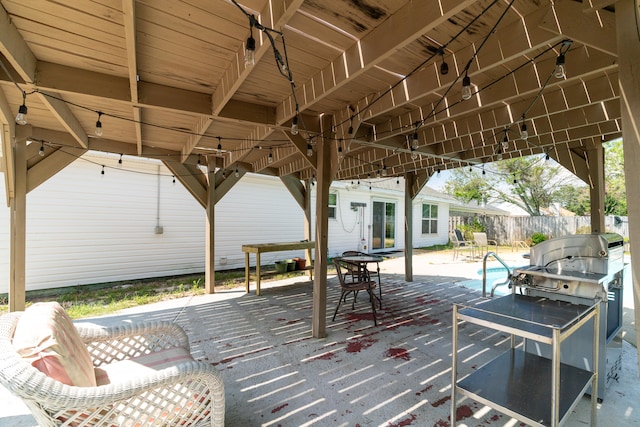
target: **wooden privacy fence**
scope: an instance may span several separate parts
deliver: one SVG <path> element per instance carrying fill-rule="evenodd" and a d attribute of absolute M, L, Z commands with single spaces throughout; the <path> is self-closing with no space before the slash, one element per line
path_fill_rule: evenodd
<path fill-rule="evenodd" d="M 450 216 L 449 221 L 449 229 L 454 230 L 464 224 L 471 224 L 476 220 L 483 225 L 489 238 L 497 241 L 502 245 L 509 245 L 515 241 L 525 241 L 535 233 L 539 232 L 551 237 L 555 237 L 572 234 L 590 232 L 590 216 L 559 217 L 553 216 L 514 217 L 504 216 L 478 216 Z M 629 238 L 628 217 L 612 216 L 605 216 L 605 231 L 620 234 L 625 238 Z"/>

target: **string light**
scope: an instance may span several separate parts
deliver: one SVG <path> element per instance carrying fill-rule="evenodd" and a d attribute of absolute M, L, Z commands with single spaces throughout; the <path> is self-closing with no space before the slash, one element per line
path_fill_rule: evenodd
<path fill-rule="evenodd" d="M 463 77 L 462 86 L 462 99 L 465 100 L 469 100 L 472 96 L 471 84 L 471 80 L 469 76 L 465 73 L 465 76 Z"/>
<path fill-rule="evenodd" d="M 566 74 L 565 65 L 565 57 L 564 53 L 560 53 L 557 58 L 556 61 L 556 65 L 554 73 L 554 77 L 561 79 L 565 78 Z"/>
<path fill-rule="evenodd" d="M 440 66 L 440 71 L 441 75 L 447 75 L 449 71 L 449 67 L 447 63 L 444 58 L 445 53 L 444 48 L 440 48 L 439 51 L 440 56 L 441 54 L 442 62 Z"/>
<path fill-rule="evenodd" d="M 387 176 L 387 167 L 384 162 L 383 160 L 382 176 Z"/>
<path fill-rule="evenodd" d="M 298 121 L 298 117 L 297 115 L 293 117 L 291 128 L 291 134 L 293 135 L 297 135 L 299 132 Z"/>
<path fill-rule="evenodd" d="M 316 180 L 315 174 L 313 174 L 311 179 L 311 183 L 314 187 L 315 186 Z"/>
<path fill-rule="evenodd" d="M 343 150 L 342 145 L 339 145 L 338 148 L 338 153 L 339 159 L 342 159 L 343 157 Z"/>
<path fill-rule="evenodd" d="M 268 156 L 268 162 L 269 164 L 273 163 L 273 155 L 272 150 L 271 148 Z"/>
<path fill-rule="evenodd" d="M 102 165 L 101 175 L 105 175 L 105 165 Z"/>
<path fill-rule="evenodd" d="M 502 151 L 507 152 L 505 151 L 509 150 L 509 141 L 507 131 L 508 133 L 508 129 L 505 129 L 504 133 L 504 137 L 502 143 Z"/>
<path fill-rule="evenodd" d="M 44 148 L 44 144 L 45 143 L 41 142 L 41 146 L 39 150 L 39 156 L 43 157 L 45 154 Z"/>
<path fill-rule="evenodd" d="M 175 175 L 172 175 L 172 183 L 175 184 L 176 182 L 176 180 Z"/>
<path fill-rule="evenodd" d="M 217 153 L 220 155 L 222 154 L 222 147 L 220 139 L 220 137 L 218 137 Z"/>
<path fill-rule="evenodd" d="M 522 119 L 521 132 L 520 136 L 523 141 L 527 141 L 528 137 L 528 133 L 526 124 L 525 120 L 525 116 L 523 113 Z"/>
<path fill-rule="evenodd" d="M 222 179 L 226 179 L 226 172 L 223 168 L 222 173 Z"/>
<path fill-rule="evenodd" d="M 199 153 L 198 156 L 197 165 L 201 165 L 201 156 Z"/>
<path fill-rule="evenodd" d="M 309 144 L 308 142 L 307 147 L 307 156 L 309 157 L 313 156 L 313 148 L 310 142 Z"/>
<path fill-rule="evenodd" d="M 123 155 L 121 152 L 118 162 L 118 167 L 122 167 L 123 159 Z"/>
<path fill-rule="evenodd" d="M 26 105 L 26 94 L 23 90 L 22 94 L 23 96 L 23 102 L 21 106 L 20 105 L 18 113 L 16 116 L 15 120 L 18 125 L 26 125 L 27 123 L 27 117 L 28 109 Z"/>
<path fill-rule="evenodd" d="M 234 175 L 236 178 L 239 177 L 239 171 L 237 167 L 235 169 Z"/>
<path fill-rule="evenodd" d="M 101 120 L 100 120 L 103 113 L 99 111 L 98 114 L 98 120 L 96 121 L 95 130 L 95 135 L 101 137 L 103 134 L 103 132 Z"/>
<path fill-rule="evenodd" d="M 255 66 L 255 55 L 256 43 L 253 37 L 253 21 L 254 20 L 250 19 L 250 34 L 246 41 L 245 50 L 244 60 L 244 64 L 245 68 L 249 68 Z"/>
<path fill-rule="evenodd" d="M 413 133 L 412 138 L 411 148 L 412 150 L 416 150 L 417 149 L 419 140 L 417 131 Z"/>

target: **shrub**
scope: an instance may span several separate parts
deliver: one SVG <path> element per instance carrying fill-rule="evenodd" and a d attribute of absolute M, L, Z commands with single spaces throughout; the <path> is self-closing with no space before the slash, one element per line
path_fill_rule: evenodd
<path fill-rule="evenodd" d="M 531 240 L 531 244 L 532 246 L 544 241 L 548 239 L 548 236 L 543 233 L 539 232 L 537 232 L 533 234 L 530 239 Z"/>
<path fill-rule="evenodd" d="M 591 227 L 589 226 L 581 226 L 576 228 L 576 234 L 590 234 L 591 232 Z"/>
<path fill-rule="evenodd" d="M 486 232 L 486 227 L 476 218 L 469 224 L 460 224 L 459 228 L 463 234 L 464 238 L 468 240 L 473 240 L 473 232 Z"/>

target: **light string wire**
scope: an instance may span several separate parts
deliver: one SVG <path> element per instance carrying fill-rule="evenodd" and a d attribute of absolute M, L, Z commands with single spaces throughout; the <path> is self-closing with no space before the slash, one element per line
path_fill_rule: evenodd
<path fill-rule="evenodd" d="M 109 117 L 131 122 L 159 128 L 169 131 L 215 139 L 219 141 L 226 140 L 246 141 L 246 138 L 241 138 L 225 137 L 217 135 L 204 134 L 186 130 L 133 119 L 103 112 L 52 95 L 38 90 L 27 93 L 22 90 L 19 85 L 12 77 L 3 63 L 0 63 L 3 69 L 18 89 L 25 95 L 36 93 L 61 101 L 79 108 Z M 263 26 L 257 22 L 254 16 L 250 15 L 233 0 L 232 0 L 253 23 L 256 28 L 261 29 L 267 34 L 273 49 L 277 66 L 279 54 L 275 46 L 275 41 L 270 34 L 271 31 L 282 36 L 283 46 L 285 53 L 284 59 L 280 59 L 283 63 L 287 65 L 287 75 L 283 74 L 282 69 L 278 67 L 279 72 L 290 81 L 291 86 L 294 99 L 296 103 L 296 112 L 298 107 L 295 91 L 295 86 L 288 63 L 288 58 L 282 32 Z M 524 67 L 560 44 L 567 44 L 566 40 L 557 43 L 492 82 L 473 93 L 473 95 L 485 90 Z M 422 125 L 430 118 L 443 112 L 464 101 L 460 100 L 440 110 L 434 110 L 446 96 L 446 92 L 429 115 L 423 118 L 420 122 L 416 122 L 415 126 Z M 461 30 L 448 42 L 441 48 L 445 48 L 476 21 L 480 17 L 486 13 L 498 0 L 495 0 Z M 391 90 L 422 67 L 437 55 L 433 53 L 428 59 L 389 89 L 388 88 L 387 92 Z M 494 33 L 495 29 L 499 22 L 504 16 L 515 0 L 512 0 L 483 42 L 480 47 L 484 45 L 490 35 Z M 550 80 L 551 74 L 530 105 L 525 111 L 525 115 L 541 95 Z M 272 139 L 268 142 L 278 142 L 283 144 L 270 147 L 278 148 L 290 146 L 290 139 L 284 139 L 280 140 Z M 466 71 L 480 50 L 479 47 L 474 53 L 468 62 L 465 69 Z M 310 137 L 310 139 L 320 137 L 331 140 L 338 140 L 334 137 L 330 138 L 320 134 Z M 374 103 L 379 101 L 384 93 L 370 103 L 367 108 L 370 108 Z M 456 79 L 448 88 L 447 93 L 460 77 L 459 74 Z M 225 152 L 245 151 L 243 149 L 225 150 Z M 257 145 L 252 148 L 259 149 L 263 149 L 264 147 Z M 368 162 L 371 166 L 379 162 L 378 161 Z M 208 148 L 202 147 L 197 147 L 201 149 L 208 150 Z M 366 142 L 358 141 L 361 144 L 366 145 Z M 569 49 L 570 44 L 569 42 L 565 52 Z M 506 126 L 511 127 L 516 121 Z M 304 120 L 302 120 L 303 128 L 304 130 Z M 180 156 L 179 153 L 174 156 Z M 262 141 L 255 141 L 258 143 Z"/>

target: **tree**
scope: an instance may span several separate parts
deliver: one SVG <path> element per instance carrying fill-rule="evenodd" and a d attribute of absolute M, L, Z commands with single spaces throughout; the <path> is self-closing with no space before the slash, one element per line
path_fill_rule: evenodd
<path fill-rule="evenodd" d="M 559 202 L 562 207 L 579 215 L 590 215 L 590 194 L 589 187 L 553 161 L 545 161 L 543 156 L 530 156 L 501 161 L 483 166 L 482 171 L 486 171 L 485 175 L 481 175 L 478 168 L 461 168 L 454 170 L 444 186 L 444 192 L 465 203 L 476 200 L 479 204 L 489 202 L 504 201 L 518 206 L 533 216 L 541 215 L 541 209 L 547 207 L 552 203 Z M 609 215 L 627 215 L 623 146 L 622 140 L 618 139 L 605 144 L 605 187 L 604 214 Z"/>
<path fill-rule="evenodd" d="M 626 189 L 625 182 L 624 162 L 623 143 L 621 138 L 604 144 L 605 152 L 605 214 L 610 215 L 627 215 Z"/>
<path fill-rule="evenodd" d="M 573 185 L 562 185 L 554 192 L 552 196 L 555 202 L 558 202 L 564 208 L 576 214 L 582 216 L 590 214 L 590 196 L 588 187 L 584 184 L 579 186 Z"/>
<path fill-rule="evenodd" d="M 542 156 L 530 156 L 505 160 L 484 166 L 485 175 L 480 174 L 477 168 L 467 169 L 460 168 L 453 171 L 452 176 L 445 184 L 444 191 L 459 200 L 467 203 L 472 200 L 483 203 L 502 201 L 511 203 L 521 208 L 533 216 L 541 216 L 541 208 L 547 207 L 553 201 L 552 194 L 554 188 L 558 188 L 560 183 L 559 173 L 561 168 L 554 163 L 546 162 Z"/>

